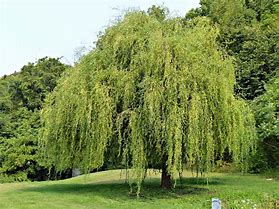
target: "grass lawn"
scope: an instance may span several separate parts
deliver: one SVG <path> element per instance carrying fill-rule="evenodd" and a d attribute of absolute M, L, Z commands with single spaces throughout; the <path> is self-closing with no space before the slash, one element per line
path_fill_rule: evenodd
<path fill-rule="evenodd" d="M 138 198 L 134 195 L 129 194 L 129 186 L 124 183 L 124 175 L 120 176 L 120 170 L 114 170 L 91 174 L 87 177 L 81 176 L 61 181 L 12 183 L 8 184 L 0 184 L 0 209 L 81 209 L 90 208 L 103 209 L 107 208 L 124 209 L 144 208 L 157 209 L 169 208 L 172 209 L 186 209 L 211 208 L 211 198 L 216 197 L 220 198 L 222 202 L 222 209 L 229 208 L 260 208 L 264 209 L 273 208 L 279 208 L 279 179 L 268 179 L 262 176 L 252 175 L 222 174 L 211 174 L 209 180 L 209 185 L 206 180 L 201 178 L 197 179 L 192 177 L 191 173 L 185 172 L 185 177 L 181 186 L 178 181 L 176 189 L 169 191 L 160 189 L 160 176 L 152 173 L 147 178 L 143 187 L 141 196 Z"/>

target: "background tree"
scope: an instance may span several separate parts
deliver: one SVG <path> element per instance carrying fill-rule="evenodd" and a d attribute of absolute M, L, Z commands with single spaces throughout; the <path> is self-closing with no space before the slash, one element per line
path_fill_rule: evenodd
<path fill-rule="evenodd" d="M 249 0 L 245 1 L 239 0 L 201 0 L 201 8 L 193 9 L 187 13 L 185 19 L 188 20 L 192 19 L 198 16 L 205 16 L 210 18 L 220 29 L 220 34 L 218 38 L 220 45 L 231 55 L 235 57 L 236 74 L 237 84 L 235 90 L 236 93 L 243 98 L 251 100 L 258 96 L 262 95 L 265 91 L 264 86 L 266 82 L 273 78 L 278 70 L 279 60 L 278 48 L 279 6 L 278 2 L 271 0 Z"/>
<path fill-rule="evenodd" d="M 279 75 L 269 82 L 266 86 L 266 92 L 254 101 L 254 107 L 256 115 L 256 120 L 258 128 L 259 135 L 262 143 L 261 149 L 263 149 L 264 156 L 267 160 L 267 163 L 273 168 L 278 168 L 279 166 L 279 108 Z"/>
<path fill-rule="evenodd" d="M 7 85 L 8 87 L 8 81 L 3 79 L 0 83 L 0 137 L 9 137 L 11 134 L 11 126 L 9 122 L 10 120 L 10 116 L 6 113 L 9 113 L 10 112 L 12 108 L 12 104 L 8 90 Z"/>
<path fill-rule="evenodd" d="M 245 102 L 234 97 L 234 86 L 235 80 L 232 59 L 225 55 L 216 44 L 218 30 L 212 26 L 206 18 L 200 18 L 186 24 L 179 18 L 162 21 L 156 17 L 147 15 L 143 12 L 128 13 L 121 22 L 107 29 L 98 42 L 96 49 L 86 55 L 70 74 L 60 81 L 56 89 L 48 98 L 42 115 L 43 125 L 43 147 L 46 151 L 45 155 L 57 168 L 62 170 L 69 167 L 80 168 L 85 171 L 102 166 L 105 159 L 106 153 L 110 153 L 112 149 L 117 149 L 119 157 L 126 168 L 132 168 L 129 172 L 129 180 L 130 184 L 137 183 L 138 193 L 147 168 L 162 168 L 161 187 L 171 188 L 171 176 L 175 178 L 176 174 L 181 172 L 184 165 L 191 166 L 196 166 L 201 170 L 210 170 L 217 156 L 222 159 L 222 154 L 226 148 L 232 153 L 234 161 L 244 166 L 248 155 L 255 142 L 253 117 Z"/>
<path fill-rule="evenodd" d="M 56 85 L 56 83 L 67 66 L 61 63 L 59 59 L 49 58 L 46 57 L 38 60 L 36 63 L 30 63 L 22 67 L 20 72 L 9 76 L 5 76 L 0 79 L 0 181 L 21 181 L 29 179 L 32 180 L 42 180 L 48 178 L 48 169 L 39 163 L 41 161 L 38 154 L 38 131 L 41 125 L 39 120 L 40 116 L 39 111 L 42 107 L 43 102 L 47 94 L 53 90 Z"/>

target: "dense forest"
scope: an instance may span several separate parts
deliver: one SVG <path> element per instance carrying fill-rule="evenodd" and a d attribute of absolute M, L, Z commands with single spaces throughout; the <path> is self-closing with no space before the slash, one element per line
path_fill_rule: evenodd
<path fill-rule="evenodd" d="M 72 102 L 73 95 L 80 90 L 81 81 L 94 82 L 106 75 L 92 73 L 91 77 L 84 76 L 79 72 L 87 73 L 92 59 L 98 68 L 130 68 L 137 64 L 126 58 L 131 58 L 133 49 L 144 50 L 149 47 L 149 43 L 159 44 L 160 39 L 155 40 L 156 31 L 163 29 L 164 36 L 171 38 L 161 40 L 174 45 L 173 50 L 168 48 L 170 54 L 174 54 L 177 62 L 182 63 L 192 64 L 190 58 L 197 63 L 199 59 L 206 63 L 218 66 L 222 68 L 231 68 L 235 78 L 226 83 L 226 76 L 230 74 L 205 71 L 206 67 L 201 64 L 196 70 L 203 76 L 217 83 L 208 85 L 210 89 L 219 88 L 224 90 L 224 95 L 231 91 L 237 101 L 243 101 L 252 109 L 255 120 L 256 140 L 257 147 L 248 160 L 248 172 L 262 172 L 279 168 L 279 22 L 279 2 L 274 0 L 201 0 L 199 8 L 193 9 L 186 13 L 185 17 L 175 18 L 169 18 L 168 9 L 160 6 L 153 6 L 146 12 L 137 12 L 125 15 L 123 22 L 105 31 L 100 37 L 93 51 L 81 58 L 75 67 L 62 64 L 59 59 L 46 57 L 22 67 L 20 71 L 0 78 L 0 182 L 7 182 L 32 180 L 42 180 L 67 177 L 71 175 L 70 171 L 78 165 L 67 162 L 68 159 L 60 159 L 63 165 L 45 160 L 45 146 L 41 144 L 41 138 L 45 134 L 42 126 L 46 123 L 55 122 L 55 117 L 59 118 L 60 112 L 51 111 L 52 120 L 46 118 L 45 113 L 41 111 L 46 106 L 57 105 L 60 101 L 66 102 L 74 108 L 77 103 Z M 96 168 L 101 169 L 120 167 L 124 167 L 130 162 L 117 158 L 119 149 L 126 145 L 122 143 L 120 148 L 108 153 L 103 146 L 95 150 L 105 152 L 105 159 L 98 159 Z M 130 89 L 152 84 L 141 84 L 138 77 L 134 80 L 121 80 L 121 76 L 128 76 L 124 74 L 114 79 L 119 79 L 119 85 L 125 85 L 130 82 L 130 86 L 126 86 L 129 96 L 133 97 Z M 210 161 L 221 160 L 227 163 L 233 163 L 231 152 L 238 152 L 232 148 L 230 152 L 226 149 L 217 157 L 210 154 Z M 203 51 L 196 50 L 194 46 L 185 44 L 185 34 L 191 40 L 198 42 L 203 47 L 208 47 Z M 129 35 L 135 26 L 144 28 L 137 33 L 142 36 L 133 42 L 135 37 Z M 189 53 L 189 59 L 182 61 L 179 53 L 174 50 L 180 50 L 184 53 Z M 122 109 L 131 109 L 132 104 L 123 102 L 118 108 Z M 151 60 L 147 54 L 134 55 L 139 61 L 141 55 L 146 60 Z M 96 113 L 108 117 L 111 112 L 104 110 Z M 154 37 L 145 36 L 145 27 L 153 33 Z M 203 81 L 202 77 L 196 78 L 196 74 L 190 74 L 197 83 Z M 124 117 L 121 123 L 122 129 L 128 123 Z M 68 121 L 80 116 L 69 114 Z M 154 59 L 163 64 L 163 58 L 159 56 Z M 102 135 L 102 130 L 107 128 L 105 124 L 103 128 L 95 127 Z M 106 119 L 98 118 L 100 124 L 107 123 Z M 145 120 L 131 125 L 148 124 Z M 106 79 L 107 83 L 118 83 L 113 80 Z M 179 155 L 174 153 L 173 161 L 177 160 Z M 55 96 L 61 96 L 62 100 L 54 100 Z M 176 98 L 182 104 L 183 96 Z M 57 135 L 61 136 L 66 133 L 57 131 Z M 248 138 L 241 143 L 250 144 Z M 158 48 L 153 49 L 159 53 L 163 53 Z M 80 105 L 84 101 L 77 97 Z M 245 121 L 240 118 L 238 125 Z M 50 128 L 55 132 L 55 124 Z M 150 80 L 155 82 L 154 77 L 150 76 Z M 177 80 L 171 82 L 181 85 Z M 150 99 L 157 96 L 149 94 Z M 153 158 L 151 164 L 159 159 Z M 125 29 L 132 30 L 125 34 Z M 98 90 L 98 85 L 91 88 Z M 137 97 L 144 97 L 140 92 Z M 100 101 L 108 101 L 107 97 Z M 92 96 L 98 97 L 98 92 Z M 97 107 L 103 107 L 96 102 Z M 63 111 L 62 106 L 56 106 Z M 69 85 L 69 92 L 65 91 Z M 208 57 L 202 55 L 209 53 Z M 136 81 L 139 85 L 134 87 Z M 83 94 L 78 92 L 75 96 Z M 105 140 L 99 142 L 106 144 Z M 156 119 L 157 113 L 153 112 Z M 127 133 L 119 133 L 123 136 Z M 112 143 L 111 147 L 117 146 Z M 167 90 L 171 91 L 172 86 Z M 235 164 L 236 169 L 240 168 Z M 142 76 L 140 72 L 137 76 Z M 99 98 L 104 95 L 99 94 Z"/>

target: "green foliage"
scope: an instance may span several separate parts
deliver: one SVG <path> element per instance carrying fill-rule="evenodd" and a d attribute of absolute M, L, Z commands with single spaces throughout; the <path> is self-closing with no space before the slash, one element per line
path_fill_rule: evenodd
<path fill-rule="evenodd" d="M 275 77 L 270 83 L 266 85 L 266 93 L 261 96 L 257 98 L 254 102 L 254 107 L 256 115 L 256 120 L 258 128 L 258 132 L 261 139 L 261 146 L 265 155 L 268 160 L 269 167 L 275 168 L 279 166 L 279 76 Z"/>
<path fill-rule="evenodd" d="M 273 6 L 276 2 L 276 0 L 246 0 L 245 3 L 248 9 L 249 8 L 250 8 L 255 11 L 257 20 L 259 20 L 259 21 L 263 19 L 265 14 L 273 10 Z"/>
<path fill-rule="evenodd" d="M 38 159 L 36 154 L 37 150 L 37 135 L 39 124 L 39 114 L 30 112 L 25 108 L 21 108 L 12 116 L 17 120 L 13 122 L 13 132 L 14 136 L 10 138 L 1 138 L 1 148 L 0 157 L 2 161 L 0 171 L 0 173 L 4 173 L 8 175 L 12 175 L 22 173 L 26 174 L 24 178 L 16 179 L 19 180 L 27 180 L 28 176 L 30 177 L 36 173 L 36 168 Z"/>
<path fill-rule="evenodd" d="M 197 166 L 202 170 L 210 170 L 216 158 L 221 158 L 226 147 L 231 153 L 235 162 L 245 166 L 246 159 L 255 145 L 255 138 L 253 115 L 243 100 L 234 97 L 234 66 L 231 58 L 222 53 L 216 42 L 218 31 L 206 18 L 199 18 L 185 25 L 182 19 L 170 19 L 160 22 L 157 17 L 149 16 L 142 12 L 127 14 L 123 20 L 114 26 L 108 28 L 98 42 L 96 49 L 84 57 L 74 71 L 68 73 L 59 83 L 56 89 L 47 99 L 42 113 L 43 129 L 42 145 L 48 160 L 62 170 L 69 167 L 80 168 L 85 171 L 103 166 L 105 152 L 110 152 L 111 144 L 116 145 L 112 148 L 119 150 L 119 157 L 124 165 L 133 169 L 128 174 L 130 183 L 136 183 L 138 190 L 145 175 L 145 170 L 149 167 L 160 167 L 166 163 L 168 173 L 174 176 L 182 171 L 184 164 L 189 167 Z"/>
<path fill-rule="evenodd" d="M 187 21 L 199 16 L 205 16 L 210 18 L 220 30 L 220 34 L 218 37 L 219 44 L 227 53 L 235 58 L 236 78 L 235 93 L 239 96 L 247 100 L 253 100 L 265 93 L 265 84 L 274 78 L 278 74 L 279 58 L 279 51 L 278 47 L 279 39 L 279 6 L 278 1 L 268 0 L 201 0 L 201 7 L 193 10 L 186 14 L 185 19 Z M 253 165 L 253 171 L 261 171 L 271 166 L 275 166 L 273 154 L 276 153 L 276 149 L 272 151 L 265 147 L 270 146 L 265 143 L 265 138 L 261 133 L 258 151 L 252 160 Z M 261 115 L 265 113 L 265 108 L 262 106 L 257 106 L 256 111 L 256 115 Z M 272 143 L 276 148 L 275 138 Z M 257 124 L 261 123 L 258 117 Z M 258 128 L 260 134 L 263 130 Z M 269 132 L 269 128 L 265 131 Z"/>
<path fill-rule="evenodd" d="M 235 57 L 237 85 L 235 91 L 240 97 L 251 100 L 265 92 L 264 85 L 267 82 L 275 75 L 278 69 L 279 59 L 278 49 L 279 13 L 279 4 L 271 0 L 245 0 L 247 1 L 239 0 L 201 0 L 201 7 L 187 13 L 185 19 L 188 20 L 198 16 L 207 16 L 216 24 L 220 30 L 219 41 L 220 45 L 231 55 Z"/>
<path fill-rule="evenodd" d="M 242 31 L 243 37 L 243 41 L 241 45 L 241 51 L 234 53 L 237 58 L 237 64 L 238 68 L 237 73 L 237 82 L 238 80 L 237 92 L 247 99 L 253 99 L 258 96 L 262 95 L 265 91 L 264 85 L 275 76 L 278 71 L 279 59 L 279 51 L 278 47 L 279 33 L 278 35 L 279 27 L 279 7 L 276 5 L 274 5 L 274 11 L 266 13 L 260 22 L 254 24 L 250 27 L 245 29 Z"/>
<path fill-rule="evenodd" d="M 15 106 L 28 108 L 26 109 L 33 111 L 36 109 L 41 109 L 42 105 L 47 93 L 53 91 L 54 87 L 56 86 L 56 82 L 62 73 L 65 69 L 65 65 L 61 63 L 58 59 L 52 58 L 46 58 L 48 57 L 39 59 L 37 63 L 30 63 L 22 67 L 19 77 L 16 81 L 11 83 L 9 87 L 10 89 L 12 100 Z"/>
<path fill-rule="evenodd" d="M 7 85 L 8 87 L 8 81 L 3 79 L 0 83 L 0 137 L 9 137 L 11 133 L 11 130 L 10 117 L 7 113 L 12 110 L 12 104 L 8 90 Z"/>
<path fill-rule="evenodd" d="M 154 5 L 150 8 L 149 8 L 147 12 L 149 16 L 156 18 L 158 21 L 162 21 L 166 19 L 166 17 L 169 13 L 169 12 L 168 8 L 157 6 Z"/>
<path fill-rule="evenodd" d="M 49 92 L 53 90 L 56 85 L 56 81 L 60 76 L 66 67 L 58 59 L 50 58 L 42 58 L 36 63 L 30 63 L 22 68 L 20 72 L 9 76 L 5 76 L 0 79 L 0 174 L 1 178 L 0 181 L 23 181 L 28 179 L 35 180 L 41 180 L 47 177 L 48 169 L 39 164 L 40 160 L 38 154 L 38 131 L 41 125 L 39 119 L 40 115 L 39 111 L 46 96 Z"/>

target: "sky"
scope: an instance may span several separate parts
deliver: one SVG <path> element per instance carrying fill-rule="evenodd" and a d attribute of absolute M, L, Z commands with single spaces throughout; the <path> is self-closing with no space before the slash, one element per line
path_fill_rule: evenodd
<path fill-rule="evenodd" d="M 97 39 L 97 34 L 113 23 L 114 20 L 126 11 L 130 9 L 135 9 L 146 10 L 153 5 L 162 5 L 169 8 L 171 16 L 184 16 L 191 8 L 195 8 L 199 6 L 199 0 L 98 0 L 8 0 L 0 0 L 0 76 L 7 75 L 20 70 L 22 66 L 30 62 L 34 62 L 40 58 L 47 56 L 52 57 L 64 57 L 60 60 L 67 64 L 72 64 L 77 58 L 77 52 L 81 52 L 83 48 L 89 49 Z"/>

